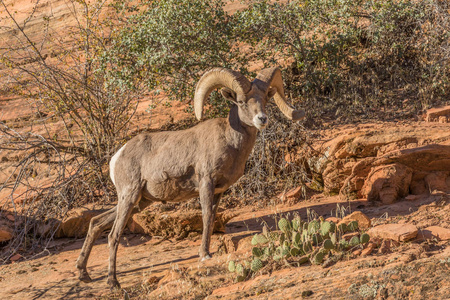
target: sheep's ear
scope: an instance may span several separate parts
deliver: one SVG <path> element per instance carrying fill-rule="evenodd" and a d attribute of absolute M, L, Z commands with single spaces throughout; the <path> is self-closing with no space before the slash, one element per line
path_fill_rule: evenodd
<path fill-rule="evenodd" d="M 270 99 L 276 94 L 277 90 L 275 87 L 270 87 L 268 91 L 268 100 Z"/>
<path fill-rule="evenodd" d="M 226 88 L 222 88 L 221 91 L 221 95 L 222 93 L 223 97 L 232 102 L 235 103 L 237 102 L 236 98 L 236 94 L 233 90 Z"/>

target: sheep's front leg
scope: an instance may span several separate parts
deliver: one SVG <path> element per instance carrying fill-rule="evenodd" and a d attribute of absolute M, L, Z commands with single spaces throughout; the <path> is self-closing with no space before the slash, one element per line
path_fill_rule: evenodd
<path fill-rule="evenodd" d="M 214 222 L 215 217 L 219 203 L 222 194 L 214 195 L 214 185 L 213 180 L 209 178 L 200 181 L 200 186 L 199 190 L 201 207 L 202 207 L 202 215 L 203 225 L 202 242 L 199 253 L 200 257 L 202 260 L 211 258 L 209 251 Z"/>

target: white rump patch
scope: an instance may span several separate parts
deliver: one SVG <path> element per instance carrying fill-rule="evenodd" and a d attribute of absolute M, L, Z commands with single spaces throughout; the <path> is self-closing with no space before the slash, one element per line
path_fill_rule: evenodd
<path fill-rule="evenodd" d="M 117 151 L 111 159 L 110 164 L 110 176 L 113 183 L 115 184 L 114 174 L 116 162 L 121 153 L 124 149 L 126 145 L 126 144 L 120 148 L 118 152 Z"/>

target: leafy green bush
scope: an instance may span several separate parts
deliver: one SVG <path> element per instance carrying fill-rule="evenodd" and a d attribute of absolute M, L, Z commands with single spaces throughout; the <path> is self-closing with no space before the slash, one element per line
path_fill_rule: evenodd
<path fill-rule="evenodd" d="M 263 0 L 249 1 L 249 8 L 239 12 L 240 37 L 242 42 L 250 43 L 254 48 L 255 56 L 270 64 L 282 60 L 292 63 L 290 73 L 291 77 L 285 79 L 292 98 L 306 106 L 312 122 L 320 124 L 322 120 L 338 118 L 342 121 L 355 121 L 364 118 L 378 118 L 410 116 L 429 106 L 448 102 L 449 74 L 449 6 L 447 2 L 431 0 L 425 1 L 354 1 L 342 0 L 336 1 L 324 0 L 276 2 Z"/>
<path fill-rule="evenodd" d="M 126 4 L 122 1 L 115 2 L 115 9 L 124 12 L 121 25 L 113 34 L 111 50 L 104 54 L 105 63 L 112 61 L 119 67 L 114 70 L 117 80 L 121 80 L 132 87 L 135 82 L 142 82 L 150 91 L 157 88 L 165 91 L 170 99 L 185 101 L 192 98 L 195 83 L 204 72 L 210 68 L 219 66 L 236 69 L 245 72 L 247 60 L 236 46 L 233 33 L 234 25 L 231 16 L 224 11 L 224 2 L 220 0 L 206 1 L 171 0 L 151 1 L 145 0 L 136 5 Z"/>

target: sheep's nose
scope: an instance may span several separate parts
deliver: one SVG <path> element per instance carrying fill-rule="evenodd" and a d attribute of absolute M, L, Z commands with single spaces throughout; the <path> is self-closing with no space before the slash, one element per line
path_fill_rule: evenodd
<path fill-rule="evenodd" d="M 258 115 L 258 119 L 262 122 L 260 123 L 265 124 L 269 121 L 268 120 L 267 116 L 263 115 L 259 116 Z"/>

